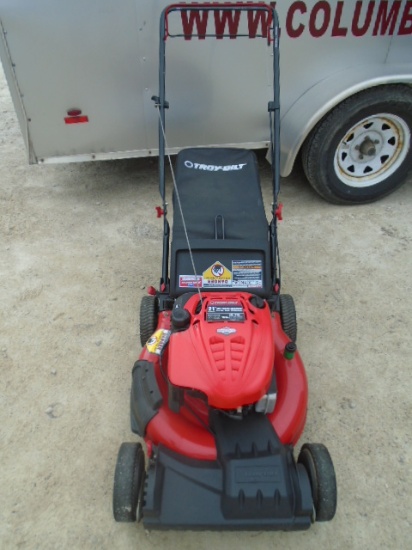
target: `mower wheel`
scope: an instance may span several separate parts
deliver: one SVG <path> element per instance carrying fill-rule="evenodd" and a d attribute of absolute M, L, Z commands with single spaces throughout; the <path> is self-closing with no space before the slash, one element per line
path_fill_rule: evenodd
<path fill-rule="evenodd" d="M 302 464 L 307 471 L 312 491 L 312 495 L 316 514 L 316 521 L 329 521 L 335 516 L 337 505 L 337 493 L 336 478 L 333 463 L 327 448 L 322 444 L 304 444 L 300 452 L 298 459 L 298 463 Z"/>
<path fill-rule="evenodd" d="M 297 327 L 296 312 L 293 297 L 287 294 L 282 294 L 284 295 L 280 295 L 280 312 L 282 328 L 286 335 L 290 338 L 292 342 L 296 342 L 297 336 Z"/>
<path fill-rule="evenodd" d="M 140 339 L 142 347 L 146 344 L 147 341 L 152 335 L 155 331 L 157 327 L 158 313 L 158 309 L 157 300 L 156 296 L 147 295 L 142 298 L 140 308 Z"/>
<path fill-rule="evenodd" d="M 119 450 L 115 471 L 113 495 L 113 511 L 114 519 L 118 522 L 129 522 L 140 521 L 143 491 L 145 475 L 145 458 L 143 449 L 141 443 L 122 443 Z"/>

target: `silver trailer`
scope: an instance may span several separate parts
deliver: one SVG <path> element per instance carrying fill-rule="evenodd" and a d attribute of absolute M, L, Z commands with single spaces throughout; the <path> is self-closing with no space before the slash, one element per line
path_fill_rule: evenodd
<path fill-rule="evenodd" d="M 304 169 L 310 183 L 327 200 L 340 203 L 363 203 L 385 196 L 401 184 L 411 166 L 412 102 L 412 0 L 284 0 L 275 2 L 281 24 L 281 176 L 289 175 L 298 157 L 302 157 Z M 157 155 L 157 112 L 151 99 L 157 88 L 158 46 L 158 21 L 161 10 L 170 2 L 163 0 L 0 0 L 0 54 L 31 164 L 114 159 Z M 171 40 L 167 87 L 170 110 L 167 133 L 169 151 L 178 152 L 182 147 L 211 145 L 262 148 L 268 146 L 267 120 L 260 107 L 269 100 L 271 60 L 266 48 L 252 45 L 239 34 L 267 33 L 267 21 L 257 12 L 237 18 L 235 13 L 213 12 L 201 17 L 197 11 L 182 17 L 170 31 L 185 34 L 184 38 Z M 210 32 L 220 34 L 222 44 L 206 36 Z M 243 72 L 245 61 L 254 74 Z M 244 92 L 232 94 L 233 85 Z"/>

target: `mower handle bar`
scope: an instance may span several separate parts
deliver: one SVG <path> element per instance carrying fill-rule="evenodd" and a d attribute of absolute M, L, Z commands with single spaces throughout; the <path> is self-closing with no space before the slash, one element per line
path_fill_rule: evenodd
<path fill-rule="evenodd" d="M 163 238 L 164 242 L 162 280 L 166 284 L 168 272 L 168 247 L 170 229 L 167 219 L 167 210 L 165 186 L 165 109 L 169 108 L 169 104 L 166 100 L 165 93 L 166 67 L 166 44 L 167 38 L 182 37 L 187 37 L 187 34 L 169 34 L 169 18 L 170 14 L 177 11 L 182 12 L 228 11 L 247 12 L 259 11 L 268 13 L 267 28 L 267 36 L 256 34 L 239 34 L 235 36 L 254 38 L 267 38 L 267 44 L 273 48 L 273 100 L 268 103 L 270 131 L 270 150 L 272 163 L 272 180 L 273 194 L 271 232 L 276 233 L 276 220 L 277 200 L 280 187 L 280 88 L 279 65 L 279 22 L 277 12 L 273 7 L 262 2 L 253 3 L 239 2 L 232 3 L 228 2 L 218 3 L 205 2 L 193 4 L 177 3 L 169 5 L 162 11 L 160 21 L 159 70 L 159 95 L 152 98 L 159 112 L 159 191 L 163 201 L 164 221 L 164 233 Z M 218 38 L 229 37 L 235 38 L 230 34 L 205 34 L 201 38 L 212 37 Z M 200 34 L 190 34 L 189 37 L 200 37 Z"/>

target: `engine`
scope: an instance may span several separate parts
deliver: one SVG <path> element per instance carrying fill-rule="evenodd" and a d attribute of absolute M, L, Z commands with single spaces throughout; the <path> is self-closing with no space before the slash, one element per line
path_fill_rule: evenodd
<path fill-rule="evenodd" d="M 274 388 L 274 351 L 272 317 L 268 304 L 262 299 L 249 293 L 217 293 L 210 293 L 185 295 L 177 299 L 172 314 L 172 334 L 169 341 L 168 358 L 168 379 L 173 387 L 200 392 L 206 396 L 209 406 L 229 411 L 240 411 L 253 405 L 258 412 L 272 412 L 276 395 Z"/>

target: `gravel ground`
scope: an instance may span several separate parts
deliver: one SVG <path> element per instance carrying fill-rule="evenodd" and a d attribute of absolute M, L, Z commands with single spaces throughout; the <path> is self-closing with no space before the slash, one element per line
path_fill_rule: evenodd
<path fill-rule="evenodd" d="M 338 512 L 332 523 L 316 524 L 306 533 L 210 533 L 145 532 L 143 525 L 114 523 L 111 510 L 112 482 L 117 451 L 121 442 L 135 439 L 130 431 L 128 403 L 132 364 L 138 353 L 138 308 L 145 286 L 159 282 L 162 222 L 156 219 L 154 207 L 158 204 L 156 164 L 150 159 L 56 166 L 28 166 L 23 143 L 3 74 L 0 78 L 0 213 L 1 227 L 0 285 L 1 433 L 0 547 L 6 549 L 57 549 L 191 548 L 318 549 L 405 549 L 411 547 L 411 356 L 410 335 L 412 331 L 411 256 L 412 177 L 400 190 L 378 203 L 360 207 L 337 207 L 324 202 L 310 188 L 299 171 L 282 182 L 281 198 L 285 205 L 285 220 L 280 226 L 283 290 L 294 296 L 298 312 L 300 350 L 307 369 L 310 391 L 307 426 L 301 441 L 325 442 L 334 460 L 338 483 Z M 262 157 L 263 191 L 270 202 L 269 170 Z"/>

